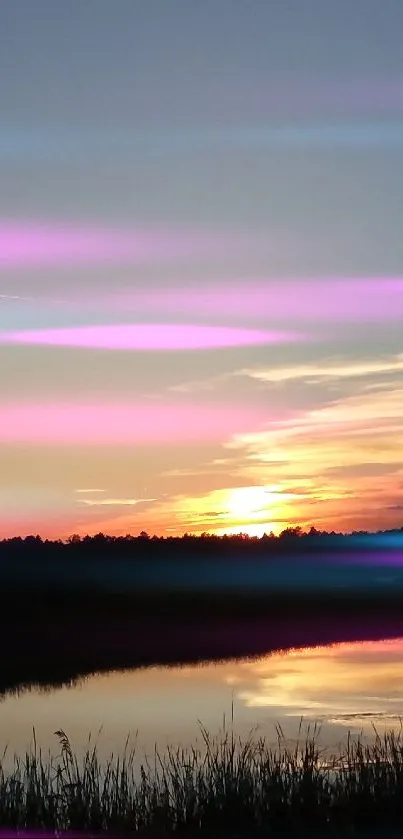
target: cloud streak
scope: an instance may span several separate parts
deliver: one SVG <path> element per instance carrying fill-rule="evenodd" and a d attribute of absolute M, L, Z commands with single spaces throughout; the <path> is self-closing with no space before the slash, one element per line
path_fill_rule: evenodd
<path fill-rule="evenodd" d="M 109 506 L 117 507 L 122 506 L 127 506 L 131 507 L 151 502 L 157 502 L 156 498 L 108 498 L 99 500 L 91 499 L 79 499 L 79 503 L 83 504 L 90 507 Z"/>
<path fill-rule="evenodd" d="M 28 402 L 23 404 L 3 404 L 1 408 L 0 444 L 17 444 L 68 445 L 107 446 L 134 445 L 195 442 L 220 441 L 230 438 L 233 433 L 264 426 L 265 418 L 260 411 L 242 406 L 190 405 L 119 404 L 95 403 L 85 404 L 72 402 L 33 404 Z"/>
<path fill-rule="evenodd" d="M 2 133 L 0 140 L 0 160 L 10 163 L 26 162 L 45 163 L 49 166 L 68 160 L 70 164 L 75 161 L 85 160 L 97 153 L 105 154 L 107 159 L 113 154 L 128 158 L 135 154 L 145 159 L 154 159 L 164 155 L 177 156 L 182 154 L 219 151 L 230 152 L 253 152 L 269 150 L 293 151 L 300 150 L 390 150 L 403 148 L 403 123 L 402 119 L 362 120 L 334 119 L 330 122 L 320 120 L 294 124 L 276 125 L 259 122 L 234 123 L 229 127 L 216 124 L 174 129 L 134 131 L 127 130 L 123 132 L 105 130 L 96 132 L 65 130 L 61 131 L 51 124 L 47 130 L 21 130 L 10 128 Z M 395 97 L 402 94 L 397 88 L 393 93 Z"/>
<path fill-rule="evenodd" d="M 342 379 L 357 378 L 375 375 L 393 373 L 403 371 L 403 353 L 398 355 L 377 360 L 364 361 L 348 359 L 326 359 L 319 363 L 267 369 L 247 369 L 238 371 L 236 375 L 244 375 L 262 382 L 273 383 L 280 383 L 299 380 L 314 382 L 319 382 L 329 379 Z"/>
<path fill-rule="evenodd" d="M 166 316 L 201 316 L 215 319 L 219 317 L 263 320 L 278 324 L 312 323 L 319 334 L 323 323 L 348 323 L 367 324 L 400 320 L 403 316 L 403 275 L 383 276 L 346 276 L 286 277 L 277 279 L 273 277 L 237 279 L 232 282 L 218 282 L 198 288 L 187 288 L 155 289 L 151 292 L 141 290 L 110 295 L 104 302 L 110 309 L 133 310 L 144 315 L 148 313 L 162 313 Z"/>
<path fill-rule="evenodd" d="M 98 488 L 77 488 L 79 489 L 75 489 L 76 493 L 81 493 L 85 494 L 90 493 L 103 493 L 107 490 L 99 488 Z"/>
<path fill-rule="evenodd" d="M 58 329 L 14 331 L 0 333 L 0 344 L 35 345 L 55 347 L 65 347 L 93 349 L 154 351 L 197 350 L 231 347 L 236 347 L 294 342 L 303 338 L 293 333 L 212 326 L 207 325 L 175 324 L 116 324 L 112 325 L 77 327 Z"/>
<path fill-rule="evenodd" d="M 126 263 L 136 265 L 158 264 L 165 261 L 186 260 L 230 252 L 234 254 L 257 244 L 257 237 L 252 236 L 193 229 L 180 230 L 158 229 L 148 229 L 90 226 L 69 223 L 41 222 L 11 222 L 0 218 L 0 270 L 42 268 L 60 266 L 114 263 Z"/>

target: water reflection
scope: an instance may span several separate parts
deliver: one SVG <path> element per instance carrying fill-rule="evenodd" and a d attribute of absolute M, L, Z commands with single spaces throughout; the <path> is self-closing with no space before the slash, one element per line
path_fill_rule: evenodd
<path fill-rule="evenodd" d="M 248 664 L 248 676 L 242 684 L 242 666 L 238 675 L 238 699 L 251 708 L 282 709 L 282 716 L 303 715 L 333 723 L 347 723 L 366 727 L 376 719 L 391 723 L 403 715 L 403 638 L 347 643 L 293 650 Z M 253 673 L 253 687 L 245 683 L 250 681 Z"/>
<path fill-rule="evenodd" d="M 38 744 L 46 751 L 57 753 L 57 740 L 52 733 L 62 727 L 67 733 L 78 754 L 86 748 L 90 730 L 94 736 L 102 725 L 103 729 L 98 742 L 101 757 L 122 751 L 128 732 L 137 743 L 139 753 L 153 754 L 155 742 L 161 750 L 169 743 L 186 746 L 200 739 L 199 720 L 214 734 L 222 727 L 224 714 L 230 719 L 232 700 L 234 704 L 236 733 L 246 737 L 252 728 L 271 741 L 275 741 L 275 724 L 279 722 L 290 738 L 296 737 L 301 715 L 308 721 L 320 720 L 322 724 L 321 742 L 333 747 L 344 737 L 347 728 L 370 731 L 373 721 L 379 729 L 399 726 L 399 715 L 403 713 L 403 637 L 390 640 L 349 643 L 312 647 L 269 655 L 259 659 L 179 667 L 158 667 L 94 675 L 77 683 L 50 691 L 27 690 L 17 695 L 8 695 L 0 706 L 0 752 L 8 742 L 10 755 L 24 752 L 31 742 L 34 725 Z"/>

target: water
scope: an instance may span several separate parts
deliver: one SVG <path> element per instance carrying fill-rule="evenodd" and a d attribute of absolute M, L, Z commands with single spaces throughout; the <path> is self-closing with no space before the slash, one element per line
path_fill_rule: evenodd
<path fill-rule="evenodd" d="M 102 725 L 98 741 L 99 755 L 104 758 L 122 751 L 128 734 L 137 745 L 138 754 L 153 759 L 155 743 L 162 752 L 168 744 L 187 746 L 201 741 L 199 721 L 214 735 L 222 728 L 225 714 L 227 727 L 231 721 L 231 706 L 233 702 L 235 733 L 245 738 L 252 729 L 272 742 L 276 741 L 276 723 L 280 723 L 289 739 L 296 738 L 301 715 L 306 723 L 319 721 L 321 725 L 320 741 L 332 751 L 345 741 L 348 729 L 372 736 L 374 723 L 379 731 L 400 727 L 399 715 L 403 713 L 403 636 L 395 639 L 345 643 L 277 652 L 254 660 L 248 659 L 179 667 L 154 667 L 92 675 L 71 686 L 42 691 L 34 687 L 25 689 L 18 695 L 6 694 L 0 704 L 0 752 L 8 744 L 5 762 L 10 763 L 13 753 L 22 755 L 32 742 L 32 730 L 34 725 L 38 744 L 45 752 L 58 753 L 58 741 L 53 732 L 61 728 L 68 734 L 74 750 L 79 754 L 85 750 L 91 731 L 93 744 Z"/>

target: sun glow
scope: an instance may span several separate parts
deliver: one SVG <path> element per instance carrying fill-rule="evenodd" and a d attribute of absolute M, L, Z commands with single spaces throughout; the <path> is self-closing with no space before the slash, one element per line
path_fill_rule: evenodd
<path fill-rule="evenodd" d="M 283 518 L 283 500 L 281 495 L 272 488 L 264 486 L 250 486 L 228 490 L 223 501 L 224 510 L 220 518 L 223 523 L 228 521 L 228 525 L 214 530 L 219 535 L 244 533 L 250 536 L 260 537 L 271 532 L 277 533 L 279 529 L 275 522 L 276 517 Z"/>
<path fill-rule="evenodd" d="M 278 535 L 280 528 L 273 523 L 269 521 L 263 524 L 251 524 L 249 523 L 242 525 L 230 527 L 214 530 L 214 534 L 218 536 L 229 535 L 239 535 L 244 534 L 250 537 L 255 537 L 260 538 L 271 533 Z"/>
<path fill-rule="evenodd" d="M 276 535 L 295 522 L 293 506 L 295 494 L 288 493 L 286 487 L 279 485 L 251 485 L 240 487 L 232 487 L 216 489 L 201 496 L 176 496 L 174 507 L 170 506 L 170 517 L 175 519 L 179 531 L 194 534 L 210 533 L 220 536 L 242 534 L 259 537 L 272 532 Z"/>
<path fill-rule="evenodd" d="M 228 491 L 226 502 L 228 509 L 228 516 L 232 518 L 245 517 L 254 519 L 259 518 L 268 511 L 269 503 L 269 496 L 273 494 L 263 486 L 250 486 L 248 487 L 236 488 Z"/>

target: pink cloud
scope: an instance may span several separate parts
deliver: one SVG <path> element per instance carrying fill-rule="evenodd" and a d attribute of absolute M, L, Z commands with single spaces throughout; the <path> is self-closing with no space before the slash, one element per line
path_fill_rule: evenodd
<path fill-rule="evenodd" d="M 98 403 L 77 403 L 45 404 L 26 403 L 22 404 L 3 404 L 0 409 L 0 444 L 23 444 L 27 443 L 55 445 L 118 445 L 155 444 L 173 442 L 179 443 L 228 440 L 233 434 L 245 433 L 264 428 L 268 418 L 257 411 L 242 406 L 170 405 L 118 404 L 114 405 Z"/>
<path fill-rule="evenodd" d="M 199 257 L 203 255 L 210 255 L 220 251 L 237 253 L 239 249 L 252 244 L 253 237 L 217 233 L 213 231 L 150 229 L 124 229 L 109 227 L 90 227 L 49 222 L 41 223 L 13 223 L 0 219 L 0 269 L 21 268 L 34 268 L 58 265 L 83 263 L 126 262 L 144 264 L 166 260 Z"/>
<path fill-rule="evenodd" d="M 213 318 L 220 316 L 241 318 L 268 319 L 272 322 L 283 323 L 311 321 L 318 325 L 323 321 L 364 323 L 403 319 L 403 276 L 355 277 L 323 277 L 311 278 L 255 279 L 225 283 L 219 282 L 208 286 L 187 289 L 179 288 L 132 292 L 112 295 L 104 301 L 108 306 L 117 308 L 124 306 L 143 314 L 149 312 L 191 316 L 197 313 L 201 316 Z"/>
<path fill-rule="evenodd" d="M 121 350 L 193 350 L 290 342 L 297 340 L 297 336 L 291 333 L 202 325 L 180 324 L 130 324 L 117 325 L 91 326 L 59 329 L 35 330 L 0 333 L 0 344 L 14 344 Z"/>

